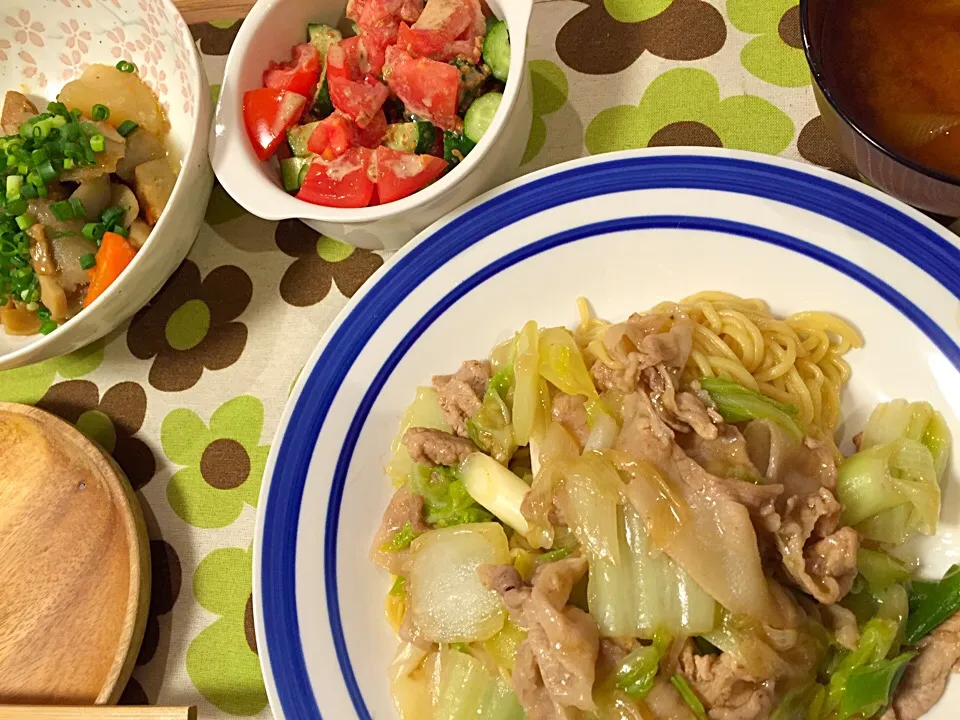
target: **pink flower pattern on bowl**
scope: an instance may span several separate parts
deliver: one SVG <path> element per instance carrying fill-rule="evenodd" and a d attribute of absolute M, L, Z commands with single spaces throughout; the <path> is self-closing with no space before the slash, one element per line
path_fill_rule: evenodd
<path fill-rule="evenodd" d="M 185 122 L 192 122 L 197 110 L 194 98 L 201 81 L 188 54 L 196 49 L 186 25 L 168 0 L 31 0 L 0 0 L 0 74 L 7 82 L 1 90 L 17 87 L 18 77 L 27 92 L 50 99 L 62 84 L 79 76 L 92 63 L 112 64 L 122 60 L 134 63 L 144 79 L 157 94 L 164 112 L 182 115 Z"/>
<path fill-rule="evenodd" d="M 27 45 L 28 43 L 37 47 L 44 47 L 44 41 L 42 35 L 45 31 L 45 26 L 38 21 L 33 21 L 29 11 L 21 8 L 15 15 L 7 15 L 5 24 L 14 29 L 13 39 L 20 45 Z"/>

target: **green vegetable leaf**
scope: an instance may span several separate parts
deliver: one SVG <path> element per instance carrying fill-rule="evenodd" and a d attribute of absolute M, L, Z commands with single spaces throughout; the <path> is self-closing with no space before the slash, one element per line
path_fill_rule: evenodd
<path fill-rule="evenodd" d="M 493 516 L 477 504 L 467 492 L 462 483 L 458 471 L 453 468 L 438 466 L 431 468 L 419 466 L 411 477 L 411 491 L 424 498 L 424 513 L 426 523 L 432 527 L 441 528 L 464 524 L 492 521 Z"/>
<path fill-rule="evenodd" d="M 552 550 L 541 555 L 536 560 L 537 564 L 546 564 L 560 560 L 570 555 L 577 547 L 569 547 L 567 548 L 560 548 Z"/>
<path fill-rule="evenodd" d="M 818 683 L 812 683 L 806 686 L 795 688 L 784 695 L 777 707 L 771 715 L 769 720 L 807 720 L 820 717 L 820 713 L 825 697 L 826 689 Z"/>
<path fill-rule="evenodd" d="M 407 548 L 420 533 L 414 530 L 410 522 L 406 522 L 400 530 L 395 533 L 390 540 L 381 545 L 381 550 L 388 552 L 398 552 Z"/>
<path fill-rule="evenodd" d="M 952 565 L 941 580 L 936 582 L 924 581 L 916 581 L 911 584 L 909 595 L 909 615 L 906 628 L 905 642 L 911 645 L 918 642 L 960 609 L 960 565 Z"/>
<path fill-rule="evenodd" d="M 394 582 L 388 594 L 395 597 L 401 597 L 406 595 L 406 590 L 405 586 L 406 582 L 406 578 L 402 576 L 398 576 Z"/>
<path fill-rule="evenodd" d="M 902 676 L 908 662 L 916 656 L 916 652 L 906 652 L 890 660 L 883 660 L 852 670 L 847 680 L 846 689 L 841 701 L 837 720 L 845 720 L 854 715 L 865 718 L 871 717 L 889 704 L 893 693 Z"/>
<path fill-rule="evenodd" d="M 732 381 L 717 377 L 702 377 L 699 381 L 701 386 L 709 395 L 717 410 L 726 422 L 731 423 L 745 422 L 756 419 L 769 419 L 800 441 L 806 432 L 797 419 L 798 410 L 793 406 L 781 403 L 769 398 L 754 390 L 742 386 Z"/>
<path fill-rule="evenodd" d="M 708 720 L 704 706 L 693 690 L 684 676 L 679 673 L 675 673 L 671 678 L 671 682 L 698 720 Z"/>
<path fill-rule="evenodd" d="M 874 590 L 881 590 L 895 583 L 902 583 L 908 580 L 912 574 L 911 569 L 902 561 L 883 552 L 860 547 L 857 553 L 857 567 L 858 571 Z"/>
<path fill-rule="evenodd" d="M 878 663 L 885 659 L 896 638 L 899 628 L 898 623 L 892 620 L 876 617 L 867 622 L 863 629 L 857 648 L 843 657 L 829 675 L 825 709 L 832 713 L 837 711 L 841 706 L 842 701 L 848 690 L 848 685 L 851 675 L 855 670 Z"/>
<path fill-rule="evenodd" d="M 614 672 L 617 687 L 635 699 L 641 699 L 647 695 L 652 688 L 659 669 L 659 663 L 666 649 L 670 642 L 670 638 L 664 633 L 657 632 L 653 644 L 637 647 L 620 662 Z"/>
<path fill-rule="evenodd" d="M 481 406 L 467 422 L 468 434 L 475 444 L 503 465 L 507 466 L 517 447 L 511 422 L 512 418 L 509 404 L 514 382 L 513 365 L 508 365 L 493 376 L 488 384 Z"/>

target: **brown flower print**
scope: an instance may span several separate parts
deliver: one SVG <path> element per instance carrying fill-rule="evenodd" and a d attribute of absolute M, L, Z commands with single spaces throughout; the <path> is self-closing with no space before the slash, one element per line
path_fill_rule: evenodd
<path fill-rule="evenodd" d="M 642 22 L 622 22 L 611 15 L 604 0 L 585 0 L 586 8 L 569 20 L 561 29 L 556 40 L 556 50 L 561 60 L 571 68 L 583 73 L 596 75 L 618 73 L 631 65 L 646 51 L 664 59 L 686 61 L 702 59 L 716 54 L 724 45 L 727 33 L 725 20 L 719 11 L 702 0 L 673 0 L 664 11 Z"/>
<path fill-rule="evenodd" d="M 8 57 L 5 51 L 10 49 L 11 45 L 9 41 L 5 39 L 0 39 L 0 61 L 7 61 Z"/>
<path fill-rule="evenodd" d="M 814 164 L 824 167 L 851 178 L 857 178 L 859 174 L 852 162 L 845 156 L 829 135 L 822 117 L 818 115 L 807 123 L 800 132 L 797 141 L 797 151 L 806 160 Z"/>
<path fill-rule="evenodd" d="M 44 47 L 44 41 L 41 35 L 45 32 L 45 28 L 43 24 L 38 21 L 33 20 L 29 11 L 25 9 L 18 9 L 16 16 L 11 15 L 6 17 L 6 24 L 15 29 L 14 38 L 19 45 L 25 45 L 29 43 L 37 47 Z"/>
<path fill-rule="evenodd" d="M 343 295 L 351 298 L 362 285 L 383 263 L 383 258 L 369 251 L 357 249 L 323 236 L 297 220 L 284 220 L 279 223 L 275 232 L 275 241 L 281 251 L 296 259 L 283 275 L 280 285 L 280 295 L 285 302 L 296 307 L 308 307 L 320 302 L 328 295 L 334 282 Z"/>
<path fill-rule="evenodd" d="M 161 644 L 161 634 L 160 617 L 170 613 L 179 596 L 182 583 L 182 569 L 178 554 L 170 544 L 161 539 L 152 539 L 150 543 L 151 567 L 151 598 L 146 625 L 140 651 L 136 660 L 136 667 L 141 667 L 150 663 L 156 656 Z M 142 684 L 132 677 L 118 701 L 122 705 L 147 705 L 153 703 Z M 145 679 L 149 680 L 155 677 L 156 673 L 151 673 Z"/>
<path fill-rule="evenodd" d="M 239 20 L 229 25 L 222 23 L 199 23 L 188 26 L 193 37 L 199 44 L 202 53 L 208 55 L 228 55 L 243 21 Z"/>
<path fill-rule="evenodd" d="M 248 332 L 245 324 L 236 320 L 246 309 L 252 297 L 253 288 L 250 277 L 237 266 L 221 266 L 210 272 L 202 282 L 199 269 L 192 261 L 186 260 L 149 305 L 134 317 L 127 334 L 128 348 L 135 357 L 145 360 L 154 358 L 148 380 L 153 387 L 166 392 L 183 391 L 196 385 L 205 370 L 221 370 L 235 363 L 245 348 Z"/>
<path fill-rule="evenodd" d="M 179 596 L 182 579 L 181 563 L 177 553 L 169 543 L 161 539 L 150 541 L 151 566 L 152 578 L 151 599 L 146 627 L 140 651 L 136 661 L 138 667 L 150 662 L 157 652 L 160 642 L 160 628 L 159 617 L 170 613 Z"/>
<path fill-rule="evenodd" d="M 145 442 L 135 436 L 140 429 L 146 415 L 147 397 L 143 388 L 135 382 L 121 382 L 107 390 L 101 398 L 97 385 L 87 380 L 73 380 L 54 384 L 36 405 L 72 423 L 110 452 L 136 491 L 153 479 L 156 467 L 154 455 Z"/>

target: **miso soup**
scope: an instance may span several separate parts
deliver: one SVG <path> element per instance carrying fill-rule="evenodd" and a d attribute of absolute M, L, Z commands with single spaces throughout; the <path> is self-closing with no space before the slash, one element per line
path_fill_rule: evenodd
<path fill-rule="evenodd" d="M 960 0 L 829 0 L 822 35 L 822 63 L 825 83 L 844 112 L 867 133 L 907 159 L 941 172 L 960 177 Z"/>

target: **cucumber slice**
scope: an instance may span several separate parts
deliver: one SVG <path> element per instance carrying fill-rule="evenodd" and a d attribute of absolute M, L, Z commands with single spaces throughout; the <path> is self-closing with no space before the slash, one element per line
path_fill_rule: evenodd
<path fill-rule="evenodd" d="M 329 92 L 325 68 L 322 78 L 316 89 L 311 110 L 312 114 L 322 119 L 326 118 L 333 113 L 334 109 Z"/>
<path fill-rule="evenodd" d="M 414 122 L 392 124 L 388 126 L 383 144 L 389 148 L 410 153 L 427 154 L 433 149 L 436 138 L 436 129 L 431 123 L 422 121 L 412 121 Z"/>
<path fill-rule="evenodd" d="M 474 147 L 475 143 L 466 136 L 448 131 L 444 131 L 444 159 L 453 166 L 459 164 Z"/>
<path fill-rule="evenodd" d="M 490 69 L 487 65 L 478 66 L 461 59 L 457 59 L 451 62 L 460 72 L 461 78 L 458 102 L 458 114 L 462 115 L 469 107 L 483 92 L 484 86 L 490 74 Z"/>
<path fill-rule="evenodd" d="M 464 134 L 472 141 L 477 144 L 485 133 L 492 122 L 503 98 L 503 94 L 496 92 L 489 92 L 480 97 L 470 105 L 464 117 Z"/>
<path fill-rule="evenodd" d="M 308 41 L 316 47 L 320 54 L 320 62 L 322 67 L 325 63 L 326 56 L 330 46 L 342 40 L 342 34 L 336 29 L 327 25 L 318 23 L 312 23 L 307 26 Z"/>
<path fill-rule="evenodd" d="M 314 129 L 319 125 L 319 121 L 306 124 L 295 126 L 287 130 L 287 140 L 292 153 L 296 156 L 301 157 L 306 156 L 310 154 L 307 148 L 307 142 Z"/>
<path fill-rule="evenodd" d="M 280 165 L 283 188 L 288 192 L 296 192 L 300 189 L 308 168 L 315 156 L 310 155 L 305 157 L 299 157 L 287 158 L 280 160 Z"/>
<path fill-rule="evenodd" d="M 511 55 L 510 41 L 507 27 L 504 22 L 500 21 L 491 27 L 484 42 L 483 51 L 483 59 L 490 67 L 494 77 L 504 82 L 507 80 Z"/>

